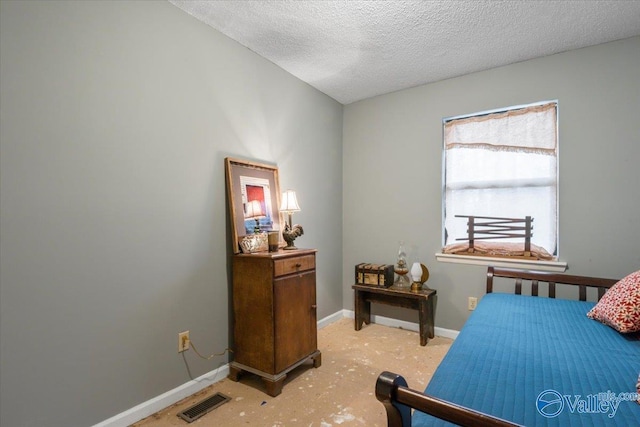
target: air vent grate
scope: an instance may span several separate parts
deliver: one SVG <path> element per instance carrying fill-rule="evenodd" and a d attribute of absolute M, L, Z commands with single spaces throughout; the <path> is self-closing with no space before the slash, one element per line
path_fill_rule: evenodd
<path fill-rule="evenodd" d="M 217 393 L 177 414 L 181 418 L 189 423 L 190 423 L 205 415 L 223 404 L 231 400 L 231 398 L 221 393 Z"/>

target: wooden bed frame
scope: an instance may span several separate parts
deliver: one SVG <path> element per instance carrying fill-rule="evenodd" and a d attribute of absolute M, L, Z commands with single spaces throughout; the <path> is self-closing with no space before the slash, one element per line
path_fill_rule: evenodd
<path fill-rule="evenodd" d="M 463 426 L 516 426 L 517 424 L 437 398 L 409 388 L 405 379 L 401 375 L 386 371 L 377 378 L 375 389 L 376 397 L 385 407 L 389 427 L 411 427 L 411 412 L 412 408 L 450 422 Z M 588 287 L 598 288 L 598 301 L 606 291 L 619 280 L 553 273 L 546 273 L 493 267 L 489 267 L 487 273 L 486 289 L 487 293 L 493 293 L 494 277 L 515 279 L 515 294 L 521 294 L 523 281 L 531 282 L 531 296 L 538 296 L 538 290 L 540 282 L 548 284 L 548 292 L 549 298 L 555 298 L 555 284 L 573 285 L 578 286 L 578 296 L 581 301 L 586 301 Z"/>

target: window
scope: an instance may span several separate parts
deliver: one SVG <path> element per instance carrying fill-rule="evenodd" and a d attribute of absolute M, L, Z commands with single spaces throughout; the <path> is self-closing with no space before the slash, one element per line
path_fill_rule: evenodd
<path fill-rule="evenodd" d="M 467 218 L 456 218 L 455 215 L 521 218 L 528 216 L 534 217 L 532 243 L 542 247 L 557 257 L 558 185 L 557 101 L 515 107 L 465 116 L 443 119 L 444 151 L 443 239 L 445 245 L 455 243 L 456 239 L 467 237 Z"/>

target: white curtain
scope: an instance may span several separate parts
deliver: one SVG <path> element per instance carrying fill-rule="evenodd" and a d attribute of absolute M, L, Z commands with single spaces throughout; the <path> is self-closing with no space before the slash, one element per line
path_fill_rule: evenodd
<path fill-rule="evenodd" d="M 530 216 L 534 217 L 532 242 L 543 247 L 552 254 L 557 254 L 557 103 L 553 103 L 523 107 L 506 111 L 449 120 L 444 122 L 445 174 L 445 244 L 454 243 L 455 239 L 467 236 L 466 218 L 454 218 L 458 215 L 493 216 L 512 218 Z"/>

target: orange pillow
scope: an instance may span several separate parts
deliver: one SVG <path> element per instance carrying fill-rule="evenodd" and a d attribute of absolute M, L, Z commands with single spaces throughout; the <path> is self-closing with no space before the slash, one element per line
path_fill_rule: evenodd
<path fill-rule="evenodd" d="M 619 281 L 606 292 L 601 299 L 587 314 L 589 318 L 597 320 L 613 328 L 622 333 L 628 333 L 640 331 L 640 270 L 627 276 Z"/>

